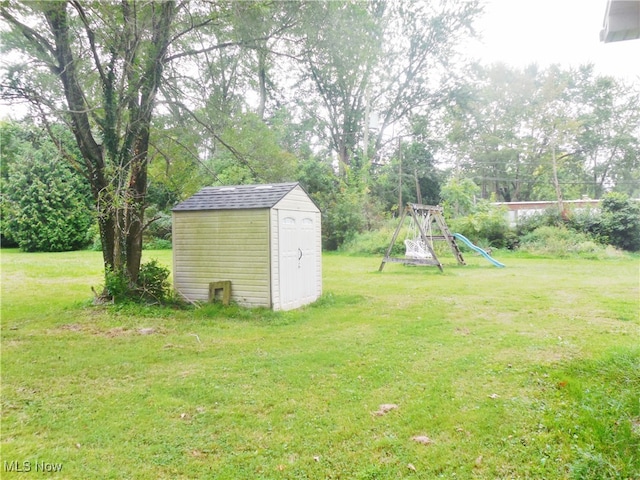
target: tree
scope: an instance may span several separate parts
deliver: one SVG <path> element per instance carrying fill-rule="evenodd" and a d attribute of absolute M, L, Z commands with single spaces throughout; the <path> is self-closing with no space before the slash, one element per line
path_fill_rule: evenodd
<path fill-rule="evenodd" d="M 597 198 L 608 188 L 632 193 L 640 177 L 639 154 L 640 96 L 636 90 L 612 78 L 595 75 L 592 66 L 586 65 L 576 69 L 563 69 L 555 64 L 543 70 L 534 65 L 519 71 L 499 64 L 487 67 L 475 66 L 470 82 L 451 107 L 446 118 L 449 132 L 448 139 L 450 149 L 455 152 L 457 167 L 481 186 L 483 199 L 494 193 L 505 201 L 575 198 L 588 193 Z"/>
<path fill-rule="evenodd" d="M 400 142 L 393 158 L 388 162 L 375 169 L 370 182 L 370 186 L 373 196 L 383 203 L 385 211 L 395 211 L 399 216 L 407 202 L 435 205 L 439 203 L 440 193 L 441 174 L 436 168 L 433 155 L 424 142 L 414 141 L 410 142 Z"/>
<path fill-rule="evenodd" d="M 239 64 L 237 53 L 242 46 L 255 48 L 263 32 L 255 32 L 253 40 L 244 34 L 235 34 L 237 23 L 235 2 L 214 2 L 204 5 L 187 2 L 138 2 L 127 0 L 117 3 L 69 1 L 2 3 L 0 15 L 9 27 L 3 38 L 4 47 L 20 53 L 20 59 L 7 72 L 2 85 L 2 97 L 11 100 L 27 100 L 42 123 L 49 127 L 57 121 L 63 121 L 73 133 L 81 157 L 79 161 L 67 152 L 66 159 L 83 174 L 91 188 L 97 215 L 106 274 L 122 276 L 131 287 L 135 286 L 140 267 L 148 182 L 148 167 L 152 145 L 152 120 L 160 100 L 176 100 L 162 103 L 179 117 L 184 111 L 176 108 L 189 105 L 194 98 L 196 107 L 213 97 L 205 93 L 212 79 L 220 89 L 214 99 L 222 108 L 211 108 L 212 117 L 227 116 L 227 107 L 240 98 L 235 75 L 231 71 Z M 212 137 L 219 140 L 218 131 L 212 129 L 213 122 L 198 123 Z M 268 3 L 256 2 L 246 7 L 253 15 Z M 216 56 L 221 62 L 209 61 L 222 51 L 230 54 Z M 216 64 L 221 75 L 209 75 L 213 69 Z M 159 138 L 154 138 L 154 145 L 165 146 Z M 217 82 L 225 74 L 229 82 Z M 197 72 L 191 78 L 182 72 Z M 190 152 L 198 158 L 201 152 Z M 191 141 L 181 143 L 188 148 Z M 222 130 L 229 124 L 222 121 Z"/>
<path fill-rule="evenodd" d="M 447 103 L 451 92 L 459 82 L 456 62 L 462 62 L 456 48 L 464 36 L 473 34 L 472 24 L 480 11 L 478 1 L 408 2 L 394 2 L 380 1 L 358 2 L 345 1 L 322 4 L 308 13 L 303 34 L 305 40 L 302 67 L 302 102 L 306 114 L 316 117 L 323 128 L 322 133 L 337 158 L 341 173 L 345 175 L 355 155 L 360 155 L 362 164 L 374 159 L 381 164 L 392 155 L 399 137 L 409 132 L 413 115 L 429 113 Z M 378 119 L 376 128 L 371 128 L 372 118 Z"/>
<path fill-rule="evenodd" d="M 419 2 L 389 2 L 381 22 L 383 26 L 383 36 L 380 42 L 382 51 L 372 76 L 370 107 L 379 120 L 373 146 L 373 157 L 379 157 L 385 145 L 395 145 L 397 137 L 388 133 L 393 130 L 398 134 L 409 132 L 412 119 L 417 115 L 431 115 L 449 102 L 452 95 L 458 89 L 465 62 L 459 53 L 458 48 L 464 38 L 475 35 L 473 23 L 482 10 L 477 0 L 465 1 Z"/>
<path fill-rule="evenodd" d="M 539 166 L 544 148 L 539 141 L 539 130 L 533 120 L 538 117 L 536 110 L 540 85 L 540 73 L 535 65 L 522 71 L 515 71 L 501 64 L 489 67 L 475 66 L 471 71 L 469 86 L 460 90 L 448 110 L 446 121 L 449 127 L 448 142 L 455 155 L 456 171 L 469 178 L 474 178 L 481 188 L 481 196 L 487 199 L 492 193 L 506 201 L 516 201 L 529 197 L 535 181 L 534 173 Z"/>
<path fill-rule="evenodd" d="M 3 177 L 3 202 L 5 206 L 3 214 L 3 234 L 8 234 L 23 251 L 63 251 L 74 250 L 84 247 L 88 242 L 88 231 L 93 222 L 90 207 L 90 193 L 88 187 L 70 165 L 62 161 L 58 150 L 45 133 L 22 128 L 19 132 L 21 140 L 14 138 L 15 150 L 3 158 L 3 162 L 8 162 L 7 175 Z M 56 132 L 63 136 L 66 131 L 56 128 Z"/>
<path fill-rule="evenodd" d="M 82 158 L 79 163 L 67 153 L 67 159 L 84 174 L 90 185 L 97 212 L 105 271 L 125 276 L 132 285 L 136 282 L 141 262 L 143 223 L 147 182 L 147 166 L 151 121 L 171 41 L 177 33 L 173 25 L 178 11 L 174 1 L 144 3 L 125 1 L 117 5 L 110 3 L 92 3 L 84 5 L 76 1 L 2 5 L 0 14 L 11 28 L 5 40 L 8 46 L 18 49 L 31 65 L 24 63 L 10 72 L 3 90 L 5 96 L 22 97 L 30 102 L 47 126 L 57 119 L 63 120 L 73 133 Z"/>
<path fill-rule="evenodd" d="M 577 94 L 582 107 L 579 113 L 578 120 L 582 127 L 578 135 L 577 141 L 584 164 L 585 173 L 589 176 L 590 184 L 589 193 L 594 198 L 600 198 L 608 187 L 631 194 L 637 193 L 640 179 L 640 91 L 636 88 L 612 77 L 594 75 L 593 66 L 583 66 L 576 74 L 576 80 L 579 88 Z"/>
<path fill-rule="evenodd" d="M 467 215 L 471 213 L 476 202 L 477 196 L 480 192 L 479 188 L 471 179 L 467 178 L 459 179 L 453 176 L 441 189 L 441 194 L 446 215 L 454 218 L 457 217 Z"/>
<path fill-rule="evenodd" d="M 345 175 L 350 165 L 352 156 L 362 136 L 362 123 L 365 111 L 365 94 L 372 71 L 379 58 L 380 20 L 385 2 L 357 2 L 345 1 L 319 3 L 308 14 L 304 28 L 303 77 L 310 88 L 306 92 L 306 113 L 320 120 L 326 130 L 324 134 L 337 157 L 340 172 Z"/>

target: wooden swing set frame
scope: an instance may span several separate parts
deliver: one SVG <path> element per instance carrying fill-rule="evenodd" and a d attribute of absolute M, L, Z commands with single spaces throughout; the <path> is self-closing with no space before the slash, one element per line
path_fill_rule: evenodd
<path fill-rule="evenodd" d="M 444 219 L 443 207 L 411 203 L 408 203 L 404 209 L 385 255 L 380 266 L 379 271 L 383 270 L 386 263 L 398 263 L 423 266 L 436 266 L 443 272 L 443 267 L 436 254 L 433 247 L 433 241 L 446 241 L 450 247 L 459 265 L 466 265 L 462 255 L 454 237 L 449 230 Z M 412 255 L 401 258 L 391 256 L 392 249 L 408 213 L 411 217 L 413 224 L 417 227 L 419 235 L 413 242 L 426 250 L 424 255 Z M 434 235 L 434 230 L 438 231 Z"/>

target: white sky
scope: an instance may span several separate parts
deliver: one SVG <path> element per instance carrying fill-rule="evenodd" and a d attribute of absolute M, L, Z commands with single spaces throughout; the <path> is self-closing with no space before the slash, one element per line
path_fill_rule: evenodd
<path fill-rule="evenodd" d="M 469 53 L 480 58 L 483 63 L 503 62 L 520 68 L 534 62 L 543 67 L 555 63 L 565 66 L 576 66 L 586 63 L 593 63 L 600 74 L 622 77 L 627 80 L 640 82 L 640 39 L 606 44 L 598 40 L 608 0 L 485 0 L 485 15 L 477 22 L 476 27 L 483 36 L 482 43 L 474 45 Z"/>

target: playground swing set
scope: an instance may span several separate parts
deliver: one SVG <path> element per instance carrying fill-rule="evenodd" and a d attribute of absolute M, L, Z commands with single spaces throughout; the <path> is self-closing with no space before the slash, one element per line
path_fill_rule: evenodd
<path fill-rule="evenodd" d="M 442 207 L 436 206 L 408 203 L 402 213 L 397 226 L 385 255 L 380 266 L 379 271 L 383 270 L 386 263 L 399 263 L 411 265 L 430 266 L 436 266 L 443 272 L 443 267 L 434 250 L 434 241 L 446 241 L 459 265 L 466 265 L 464 259 L 455 239 L 462 241 L 467 246 L 483 256 L 497 267 L 504 267 L 505 265 L 492 258 L 486 251 L 470 242 L 467 238 L 460 234 L 450 232 L 444 218 Z M 411 216 L 409 229 L 411 237 L 404 240 L 405 248 L 405 257 L 391 257 L 393 247 L 402 228 L 407 215 Z"/>

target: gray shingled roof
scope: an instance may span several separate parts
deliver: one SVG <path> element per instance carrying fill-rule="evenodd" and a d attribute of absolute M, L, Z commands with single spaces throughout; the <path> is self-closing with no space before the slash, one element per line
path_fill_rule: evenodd
<path fill-rule="evenodd" d="M 299 184 L 295 183 L 287 183 L 256 185 L 244 185 L 213 187 L 206 187 L 191 197 L 175 206 L 172 211 L 220 210 L 239 209 L 250 209 L 271 208 Z"/>

